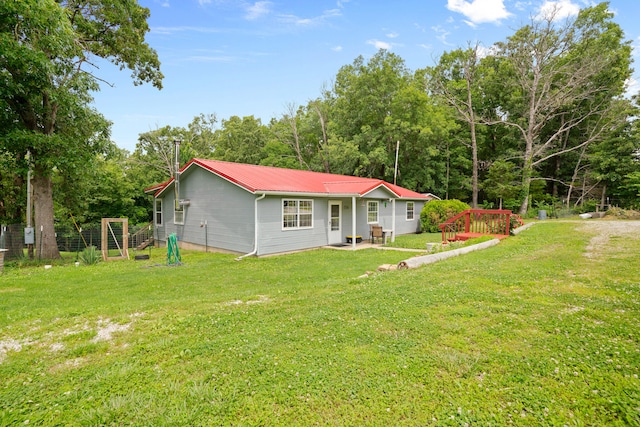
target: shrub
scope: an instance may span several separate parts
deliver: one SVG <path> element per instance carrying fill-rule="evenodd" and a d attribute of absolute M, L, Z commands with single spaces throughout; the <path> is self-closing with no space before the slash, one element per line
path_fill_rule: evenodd
<path fill-rule="evenodd" d="M 451 200 L 434 200 L 426 203 L 421 212 L 420 215 L 421 226 L 423 231 L 432 233 L 441 231 L 438 226 L 448 219 L 470 208 L 468 204 L 455 199 Z"/>
<path fill-rule="evenodd" d="M 617 207 L 610 207 L 606 212 L 606 216 L 615 218 L 620 219 L 636 219 L 634 220 L 640 219 L 640 212 L 632 210 L 627 210 Z"/>
<path fill-rule="evenodd" d="M 79 258 L 85 265 L 92 265 L 98 263 L 101 257 L 95 246 L 89 246 L 80 253 Z"/>

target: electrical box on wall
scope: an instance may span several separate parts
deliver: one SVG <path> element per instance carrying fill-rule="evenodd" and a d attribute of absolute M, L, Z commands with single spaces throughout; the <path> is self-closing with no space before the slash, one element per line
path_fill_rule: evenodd
<path fill-rule="evenodd" d="M 27 245 L 36 243 L 35 242 L 35 237 L 34 228 L 32 227 L 28 227 L 24 229 L 24 236 L 25 244 Z"/>

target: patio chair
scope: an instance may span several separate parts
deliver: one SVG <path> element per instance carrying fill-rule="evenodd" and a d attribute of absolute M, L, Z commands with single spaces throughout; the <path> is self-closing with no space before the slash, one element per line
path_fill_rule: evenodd
<path fill-rule="evenodd" d="M 376 225 L 372 225 L 371 228 L 371 243 L 375 243 L 376 240 L 379 239 L 382 241 L 384 237 L 383 229 L 382 226 Z"/>

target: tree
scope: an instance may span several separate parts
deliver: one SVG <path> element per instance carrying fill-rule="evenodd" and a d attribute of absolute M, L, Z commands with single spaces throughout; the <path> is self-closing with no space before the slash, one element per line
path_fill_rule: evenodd
<path fill-rule="evenodd" d="M 516 167 L 513 163 L 502 160 L 496 160 L 491 166 L 487 174 L 487 179 L 483 182 L 483 187 L 488 197 L 499 201 L 499 209 L 503 209 L 503 201 L 515 198 L 520 190 L 520 185 L 517 181 Z"/>
<path fill-rule="evenodd" d="M 145 168 L 151 181 L 147 180 L 149 185 L 167 180 L 175 175 L 175 142 L 180 141 L 179 165 L 183 165 L 193 158 L 197 157 L 210 158 L 216 149 L 215 144 L 215 126 L 217 122 L 216 114 L 200 114 L 194 118 L 187 128 L 166 126 L 140 134 L 133 154 L 132 160 L 140 166 Z"/>
<path fill-rule="evenodd" d="M 155 177 L 155 183 L 166 181 L 175 175 L 175 141 L 183 141 L 186 137 L 187 133 L 184 128 L 173 128 L 170 125 L 140 134 L 133 155 L 134 160 L 148 169 L 148 173 Z M 186 149 L 182 149 L 182 143 L 181 146 L 179 163 L 184 164 L 188 159 L 186 152 L 191 150 L 188 144 L 184 144 Z"/>
<path fill-rule="evenodd" d="M 16 160 L 24 164 L 28 153 L 33 173 L 33 194 L 35 225 L 43 232 L 35 234 L 43 240 L 37 243 L 42 258 L 59 258 L 54 230 L 53 187 L 52 174 L 55 169 L 64 169 L 82 162 L 83 156 L 90 156 L 102 149 L 103 138 L 94 136 L 105 132 L 105 122 L 98 113 L 88 107 L 91 100 L 90 92 L 97 89 L 99 78 L 92 74 L 90 57 L 94 56 L 106 59 L 120 67 L 131 69 L 134 84 L 150 83 L 161 89 L 162 76 L 156 52 L 144 42 L 144 36 L 149 29 L 146 21 L 150 10 L 139 6 L 135 0 L 70 0 L 57 2 L 53 0 L 0 1 L 0 47 L 3 54 L 0 58 L 0 91 L 2 106 L 13 119 L 11 128 L 4 130 L 5 151 L 11 153 Z"/>
<path fill-rule="evenodd" d="M 431 69 L 431 87 L 434 92 L 442 97 L 454 110 L 459 118 L 469 125 L 470 142 L 464 144 L 470 147 L 472 155 L 472 200 L 471 207 L 478 208 L 478 193 L 479 189 L 478 178 L 478 145 L 476 131 L 479 121 L 476 116 L 476 92 L 480 89 L 478 72 L 479 60 L 479 47 L 477 43 L 474 47 L 470 47 L 465 50 L 456 50 L 442 55 L 437 66 Z"/>
<path fill-rule="evenodd" d="M 446 140 L 455 126 L 449 114 L 430 97 L 426 90 L 424 70 L 411 73 L 406 67 L 403 60 L 395 54 L 381 50 L 366 63 L 362 57 L 356 58 L 352 65 L 342 67 L 338 73 L 331 95 L 331 107 L 329 117 L 329 143 L 326 152 L 330 160 L 332 172 L 379 178 L 392 182 L 396 179 L 395 161 L 396 149 L 399 145 L 398 184 L 419 191 L 433 191 L 439 180 L 437 175 L 444 162 L 437 147 L 442 140 Z"/>
<path fill-rule="evenodd" d="M 266 126 L 262 125 L 261 120 L 257 119 L 252 116 L 248 116 L 241 118 L 233 115 L 230 119 L 221 121 L 221 128 L 215 132 L 215 146 L 214 157 L 219 160 L 251 164 L 260 164 L 264 157 L 264 147 L 267 142 L 269 130 Z"/>
<path fill-rule="evenodd" d="M 528 208 L 530 188 L 534 169 L 550 159 L 602 139 L 611 127 L 614 117 L 606 114 L 611 108 L 611 100 L 623 92 L 624 81 L 630 76 L 630 44 L 623 41 L 623 34 L 619 26 L 611 21 L 613 15 L 609 12 L 607 2 L 600 5 L 582 10 L 576 19 L 563 25 L 556 23 L 554 13 L 520 29 L 504 43 L 498 43 L 497 75 L 503 95 L 495 109 L 500 118 L 489 123 L 511 126 L 518 130 L 523 141 L 522 158 L 522 201 L 519 213 L 524 214 Z M 576 144 L 561 150 L 558 144 L 564 134 L 584 124 L 582 139 Z M 550 129 L 546 126 L 555 122 L 555 128 Z"/>
<path fill-rule="evenodd" d="M 396 144 L 399 136 L 390 131 L 388 124 L 392 120 L 394 98 L 400 90 L 408 84 L 411 75 L 400 56 L 381 50 L 367 62 L 360 56 L 350 65 L 342 67 L 337 74 L 333 88 L 334 104 L 331 120 L 331 128 L 335 135 L 341 138 L 335 143 L 354 144 L 358 149 L 359 154 L 355 160 L 355 170 L 350 172 L 362 176 L 392 179 Z"/>
<path fill-rule="evenodd" d="M 609 193 L 614 197 L 624 206 L 636 204 L 635 194 L 629 192 L 629 176 L 633 177 L 640 169 L 640 160 L 638 156 L 640 152 L 640 141 L 638 131 L 640 124 L 637 119 L 639 110 L 627 100 L 620 100 L 616 102 L 618 108 L 614 111 L 622 118 L 636 117 L 636 119 L 619 122 L 619 126 L 611 131 L 611 135 L 607 138 L 592 145 L 585 159 L 588 164 L 590 177 L 602 185 L 600 204 L 605 206 Z"/>

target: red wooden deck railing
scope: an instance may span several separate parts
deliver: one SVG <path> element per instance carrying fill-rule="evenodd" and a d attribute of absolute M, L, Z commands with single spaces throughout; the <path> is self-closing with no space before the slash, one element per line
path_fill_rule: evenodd
<path fill-rule="evenodd" d="M 509 210 L 497 210 L 469 209 L 449 219 L 438 227 L 442 230 L 442 241 L 447 242 L 459 240 L 464 240 L 485 235 L 490 235 L 499 238 L 503 238 L 509 236 L 511 225 L 512 217 L 520 223 L 522 223 L 518 216 L 514 214 Z"/>

